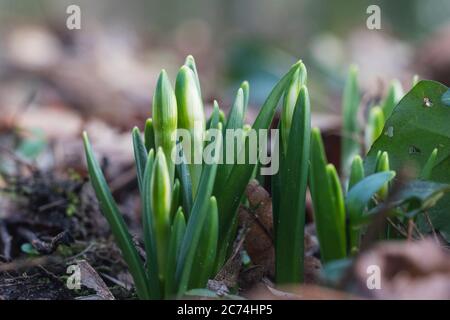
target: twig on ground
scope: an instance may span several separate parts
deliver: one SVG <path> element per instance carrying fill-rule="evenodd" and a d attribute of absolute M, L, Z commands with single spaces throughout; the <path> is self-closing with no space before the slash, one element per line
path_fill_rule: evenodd
<path fill-rule="evenodd" d="M 132 289 L 125 283 L 105 273 L 101 272 L 99 274 L 104 278 L 105 278 L 110 281 L 119 286 L 127 290 L 128 290 Z"/>
<path fill-rule="evenodd" d="M 440 241 L 433 225 L 430 217 L 427 211 L 424 211 L 424 215 L 428 225 L 430 226 L 434 239 L 438 245 L 439 243 L 440 245 Z"/>
<path fill-rule="evenodd" d="M 41 254 L 50 254 L 54 252 L 60 244 L 68 244 L 73 242 L 73 238 L 68 231 L 64 231 L 52 238 L 50 242 L 45 242 L 39 239 L 35 233 L 30 230 L 26 229 L 20 226 L 17 230 L 19 234 L 29 241 L 34 248 Z"/>

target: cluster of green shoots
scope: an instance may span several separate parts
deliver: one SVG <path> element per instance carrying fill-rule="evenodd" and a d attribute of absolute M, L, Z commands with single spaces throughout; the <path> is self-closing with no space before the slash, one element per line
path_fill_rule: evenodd
<path fill-rule="evenodd" d="M 344 94 L 343 109 L 344 114 L 341 180 L 335 167 L 327 162 L 319 129 L 311 129 L 311 117 L 306 68 L 301 61 L 295 63 L 273 88 L 253 123 L 249 125 L 244 123 L 249 97 L 249 85 L 245 81 L 238 90 L 233 105 L 226 117 L 215 100 L 211 116 L 206 120 L 199 79 L 194 60 L 190 55 L 177 74 L 174 90 L 165 71 L 161 71 L 153 97 L 152 118 L 146 121 L 143 138 L 138 128 L 133 128 L 132 135 L 138 182 L 142 204 L 143 239 L 146 255 L 145 261 L 141 258 L 110 191 L 85 133 L 84 140 L 90 177 L 102 210 L 110 225 L 114 236 L 132 275 L 139 299 L 154 299 L 180 297 L 190 289 L 206 287 L 208 280 L 213 278 L 229 258 L 238 227 L 237 208 L 245 202 L 244 192 L 247 184 L 256 174 L 258 165 L 253 163 L 219 163 L 219 157 L 225 158 L 226 144 L 225 133 L 204 142 L 212 128 L 224 132 L 228 129 L 269 129 L 280 100 L 282 105 L 279 131 L 280 170 L 271 178 L 272 185 L 276 283 L 281 284 L 303 282 L 305 204 L 308 185 L 311 192 L 322 261 L 325 263 L 347 257 L 358 251 L 366 211 L 375 196 L 380 200 L 386 197 L 394 172 L 389 170 L 389 162 L 387 153 L 379 153 L 375 174 L 365 176 L 362 159 L 359 155 L 360 143 L 352 135 L 359 130 L 356 119 L 359 99 L 356 71 L 351 71 Z M 384 108 L 372 108 L 365 141 L 371 144 L 381 132 L 384 121 L 380 117 L 398 102 L 394 91 L 384 102 Z M 174 163 L 172 153 L 174 149 L 185 158 L 190 158 L 210 147 L 221 152 L 213 153 L 213 161 L 208 163 L 186 162 Z M 186 129 L 194 143 L 186 148 L 176 137 L 177 129 Z M 244 133 L 239 154 L 246 154 L 251 147 L 248 138 Z"/>
<path fill-rule="evenodd" d="M 182 162 L 176 165 L 170 155 L 175 147 L 186 157 L 193 157 L 212 145 L 216 149 L 225 151 L 221 136 L 205 144 L 203 139 L 211 129 L 248 129 L 244 123 L 249 94 L 248 82 L 244 82 L 238 90 L 234 103 L 226 118 L 216 101 L 210 119 L 205 118 L 201 89 L 194 59 L 190 55 L 177 74 L 174 90 L 165 71 L 160 73 L 153 99 L 152 118 L 146 121 L 143 141 L 139 129 L 134 128 L 132 134 L 139 189 L 141 194 L 143 235 L 146 257 L 145 263 L 139 255 L 94 155 L 86 133 L 84 138 L 89 174 L 102 210 L 110 225 L 114 236 L 132 275 L 139 298 L 148 299 L 179 297 L 191 288 L 204 288 L 208 282 L 221 268 L 229 256 L 237 229 L 237 210 L 242 201 L 246 185 L 254 175 L 256 164 L 252 163 L 237 164 L 219 163 L 219 154 L 215 155 L 211 163 Z M 298 77 L 299 71 L 305 66 L 298 61 L 276 85 L 265 102 L 251 128 L 256 130 L 269 128 L 279 101 L 294 77 Z M 310 124 L 306 87 L 302 92 L 301 110 L 303 122 L 294 122 L 291 131 L 306 130 L 301 136 L 294 135 L 298 143 L 303 136 L 309 138 L 309 127 L 304 127 L 304 123 Z M 192 149 L 185 151 L 174 137 L 178 128 L 191 132 Z M 299 196 L 305 192 L 307 154 L 302 154 L 304 188 L 298 192 L 299 207 L 304 208 L 304 200 Z M 298 214 L 296 227 L 300 227 L 303 208 Z M 282 234 L 289 236 L 296 234 L 298 230 L 287 230 Z M 250 146 L 245 142 L 241 152 L 246 152 Z M 279 243 L 287 245 L 287 238 Z M 295 268 L 295 273 L 299 274 L 300 270 Z M 300 258 L 295 267 L 301 264 Z"/>
<path fill-rule="evenodd" d="M 312 130 L 311 139 L 311 147 L 309 187 L 313 203 L 315 224 L 320 245 L 321 260 L 324 264 L 351 257 L 358 253 L 361 246 L 361 242 L 368 225 L 383 208 L 382 204 L 387 202 L 396 172 L 390 169 L 389 154 L 385 151 L 377 151 L 375 165 L 370 175 L 366 174 L 362 156 L 364 146 L 367 153 L 373 144 L 384 131 L 387 136 L 394 133 L 385 130 L 385 121 L 389 118 L 393 111 L 404 95 L 401 85 L 396 79 L 392 81 L 386 95 L 379 105 L 372 106 L 368 111 L 368 116 L 364 130 L 361 129 L 357 119 L 360 105 L 360 92 L 357 79 L 357 71 L 356 67 L 351 67 L 344 91 L 342 105 L 343 123 L 341 133 L 341 177 L 339 177 L 333 164 L 328 163 L 320 131 L 316 128 Z M 428 180 L 437 157 L 437 149 L 434 149 L 419 176 L 421 180 Z M 392 229 L 391 225 L 385 222 L 377 236 L 377 240 L 390 239 L 398 236 Z M 397 204 L 393 204 L 389 211 L 389 215 L 398 215 L 401 221 L 405 218 L 404 211 L 396 209 Z M 364 144 L 359 140 L 363 130 Z M 403 199 L 398 204 L 403 204 L 407 200 Z M 416 77 L 413 81 L 413 87 L 417 82 Z"/>

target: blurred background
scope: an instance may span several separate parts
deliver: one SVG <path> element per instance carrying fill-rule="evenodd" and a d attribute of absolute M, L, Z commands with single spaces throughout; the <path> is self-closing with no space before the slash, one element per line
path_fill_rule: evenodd
<path fill-rule="evenodd" d="M 315 123 L 322 127 L 338 127 L 342 87 L 350 64 L 359 66 L 363 103 L 381 96 L 392 78 L 400 79 L 406 92 L 410 88 L 414 74 L 450 85 L 450 0 L 421 0 L 375 1 L 356 0 L 340 1 L 310 0 L 191 0 L 147 0 L 122 1 L 116 0 L 0 0 L 0 128 L 6 133 L 14 132 L 20 143 L 0 134 L 2 147 L 18 150 L 29 157 L 42 156 L 39 151 L 50 144 L 53 149 L 51 163 L 56 164 L 58 159 L 75 166 L 79 163 L 79 137 L 83 129 L 88 130 L 99 151 L 115 157 L 115 161 L 131 159 L 129 129 L 135 125 L 142 127 L 150 113 L 153 90 L 159 71 L 165 67 L 174 83 L 177 70 L 189 53 L 196 58 L 205 102 L 210 105 L 214 98 L 226 110 L 232 102 L 236 90 L 244 79 L 250 82 L 251 113 L 258 109 L 279 77 L 298 59 L 303 59 L 308 69 L 308 80 Z M 73 3 L 81 8 L 81 30 L 70 30 L 66 27 L 67 7 Z M 376 3 L 381 9 L 381 30 L 370 30 L 366 27 L 367 7 Z M 41 158 L 39 163 L 44 164 L 46 159 Z"/>
<path fill-rule="evenodd" d="M 140 200 L 132 151 L 131 130 L 136 125 L 142 130 L 146 119 L 150 117 L 153 92 L 159 72 L 165 68 L 174 84 L 177 71 L 189 53 L 195 56 L 207 114 L 215 98 L 224 110 L 228 110 L 242 81 L 250 82 L 250 106 L 246 121 L 250 124 L 273 86 L 295 61 L 302 59 L 307 67 L 313 126 L 319 126 L 323 134 L 328 160 L 339 168 L 341 105 L 343 87 L 350 64 L 358 65 L 361 91 L 360 125 L 364 128 L 364 114 L 384 96 L 391 81 L 398 78 L 406 93 L 411 88 L 415 74 L 422 79 L 432 79 L 450 86 L 450 0 L 327 0 L 45 0 L 0 0 L 0 245 L 0 299 L 62 299 L 74 297 L 60 280 L 66 277 L 66 259 L 61 264 L 47 260 L 46 267 L 19 269 L 14 261 L 37 254 L 33 243 L 40 239 L 52 244 L 59 235 L 72 235 L 76 241 L 61 257 L 83 257 L 116 288 L 119 282 L 126 292 L 113 291 L 116 298 L 129 298 L 130 277 L 109 237 L 109 229 L 99 210 L 88 181 L 81 135 L 83 130 L 87 131 L 115 199 L 134 235 L 141 231 Z M 403 270 L 410 270 L 412 285 L 399 279 L 391 291 L 415 298 L 448 296 L 448 269 L 438 253 L 426 244 L 412 251 L 401 246 L 393 251 L 389 248 L 376 256 L 382 266 L 392 263 L 388 277 L 408 275 Z M 78 5 L 81 11 L 81 30 L 71 30 L 66 26 L 69 5 Z M 381 10 L 381 30 L 369 30 L 367 8 L 375 3 Z M 305 259 L 305 267 L 312 272 L 319 270 L 320 261 Z M 260 281 L 262 274 L 255 267 L 255 272 L 244 276 L 250 282 Z M 307 236 L 305 243 L 318 253 L 316 236 Z M 355 269 L 366 284 L 367 269 L 363 264 Z M 307 199 L 308 222 L 312 221 L 311 199 Z M 259 227 L 266 237 L 271 227 Z M 339 293 L 328 293 L 330 298 L 343 298 Z M 271 250 L 263 244 L 259 246 L 270 254 Z M 5 267 L 1 261 L 13 261 Z M 430 286 L 424 284 L 427 276 Z"/>

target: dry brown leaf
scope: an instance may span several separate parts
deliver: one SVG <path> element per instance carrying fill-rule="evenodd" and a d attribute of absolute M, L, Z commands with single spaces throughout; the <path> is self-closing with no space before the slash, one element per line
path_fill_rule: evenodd
<path fill-rule="evenodd" d="M 379 244 L 373 249 L 362 254 L 355 263 L 355 274 L 361 293 L 369 297 L 379 299 L 450 299 L 450 255 L 430 239 L 416 242 L 388 242 Z M 369 275 L 374 274 L 367 271 L 370 266 L 378 266 L 380 271 L 380 280 L 381 288 L 369 290 L 367 284 Z"/>
<path fill-rule="evenodd" d="M 94 299 L 107 300 L 114 300 L 114 297 L 105 283 L 99 275 L 95 270 L 86 260 L 81 260 L 76 263 L 80 269 L 81 277 L 81 284 L 95 291 L 97 297 Z"/>
<path fill-rule="evenodd" d="M 237 237 L 234 243 L 233 248 L 233 252 L 230 258 L 226 262 L 222 268 L 214 278 L 214 284 L 217 286 L 220 282 L 220 284 L 226 286 L 224 287 L 231 288 L 236 287 L 237 284 L 242 263 L 241 260 L 241 255 L 240 255 L 245 238 L 244 232 L 240 232 Z"/>
<path fill-rule="evenodd" d="M 274 263 L 275 255 L 272 236 L 273 232 L 272 211 L 272 203 L 270 195 L 264 188 L 260 186 L 256 180 L 252 180 L 248 185 L 245 192 L 249 202 L 249 208 L 241 207 L 239 214 L 240 224 L 247 228 L 244 246 L 252 261 L 256 265 L 263 267 L 263 274 L 274 275 Z"/>
<path fill-rule="evenodd" d="M 247 230 L 244 246 L 253 263 L 260 268 L 255 268 L 243 276 L 248 280 L 255 278 L 261 279 L 265 275 L 273 277 L 275 272 L 275 252 L 273 242 L 273 229 L 272 200 L 269 194 L 256 180 L 252 180 L 248 185 L 245 192 L 249 202 L 249 208 L 241 207 L 239 214 L 240 222 Z M 318 278 L 321 265 L 319 260 L 312 255 L 317 251 L 318 245 L 316 238 L 308 225 L 305 230 L 305 283 L 316 283 Z"/>

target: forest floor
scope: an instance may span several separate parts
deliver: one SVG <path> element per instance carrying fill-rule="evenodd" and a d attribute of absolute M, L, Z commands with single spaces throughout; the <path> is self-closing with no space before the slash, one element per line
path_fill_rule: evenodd
<path fill-rule="evenodd" d="M 140 205 L 135 170 L 133 166 L 130 128 L 145 121 L 149 114 L 151 97 L 147 88 L 136 93 L 135 86 L 104 80 L 104 75 L 91 70 L 105 70 L 117 64 L 105 59 L 87 60 L 86 55 L 76 53 L 76 44 L 66 40 L 66 51 L 72 52 L 69 59 L 57 65 L 24 55 L 6 55 L 0 64 L 0 195 L 0 299 L 136 299 L 131 278 L 110 233 L 108 226 L 100 211 L 87 175 L 81 138 L 82 130 L 88 131 L 114 196 L 134 237 L 137 247 L 142 248 L 140 221 Z M 305 241 L 305 285 L 286 288 L 276 288 L 273 283 L 274 265 L 274 250 L 271 232 L 272 214 L 269 182 L 260 185 L 253 180 L 247 187 L 246 193 L 250 206 L 239 210 L 239 230 L 232 255 L 218 275 L 208 283 L 208 289 L 218 298 L 305 299 L 404 298 L 450 299 L 450 260 L 442 241 L 437 234 L 422 241 L 383 243 L 365 252 L 353 262 L 325 268 L 320 264 L 320 256 L 309 200 Z M 331 162 L 338 161 L 339 141 L 336 117 L 330 117 L 323 121 L 316 121 L 323 129 L 328 156 Z M 370 275 L 367 271 L 370 265 L 382 266 L 381 279 L 383 290 L 372 290 L 367 281 Z M 138 71 L 151 73 L 139 59 L 132 57 Z M 113 67 L 107 77 L 120 78 L 124 75 Z M 17 44 L 23 53 L 29 51 L 26 43 Z M 76 272 L 80 272 L 80 287 L 76 280 Z"/>

